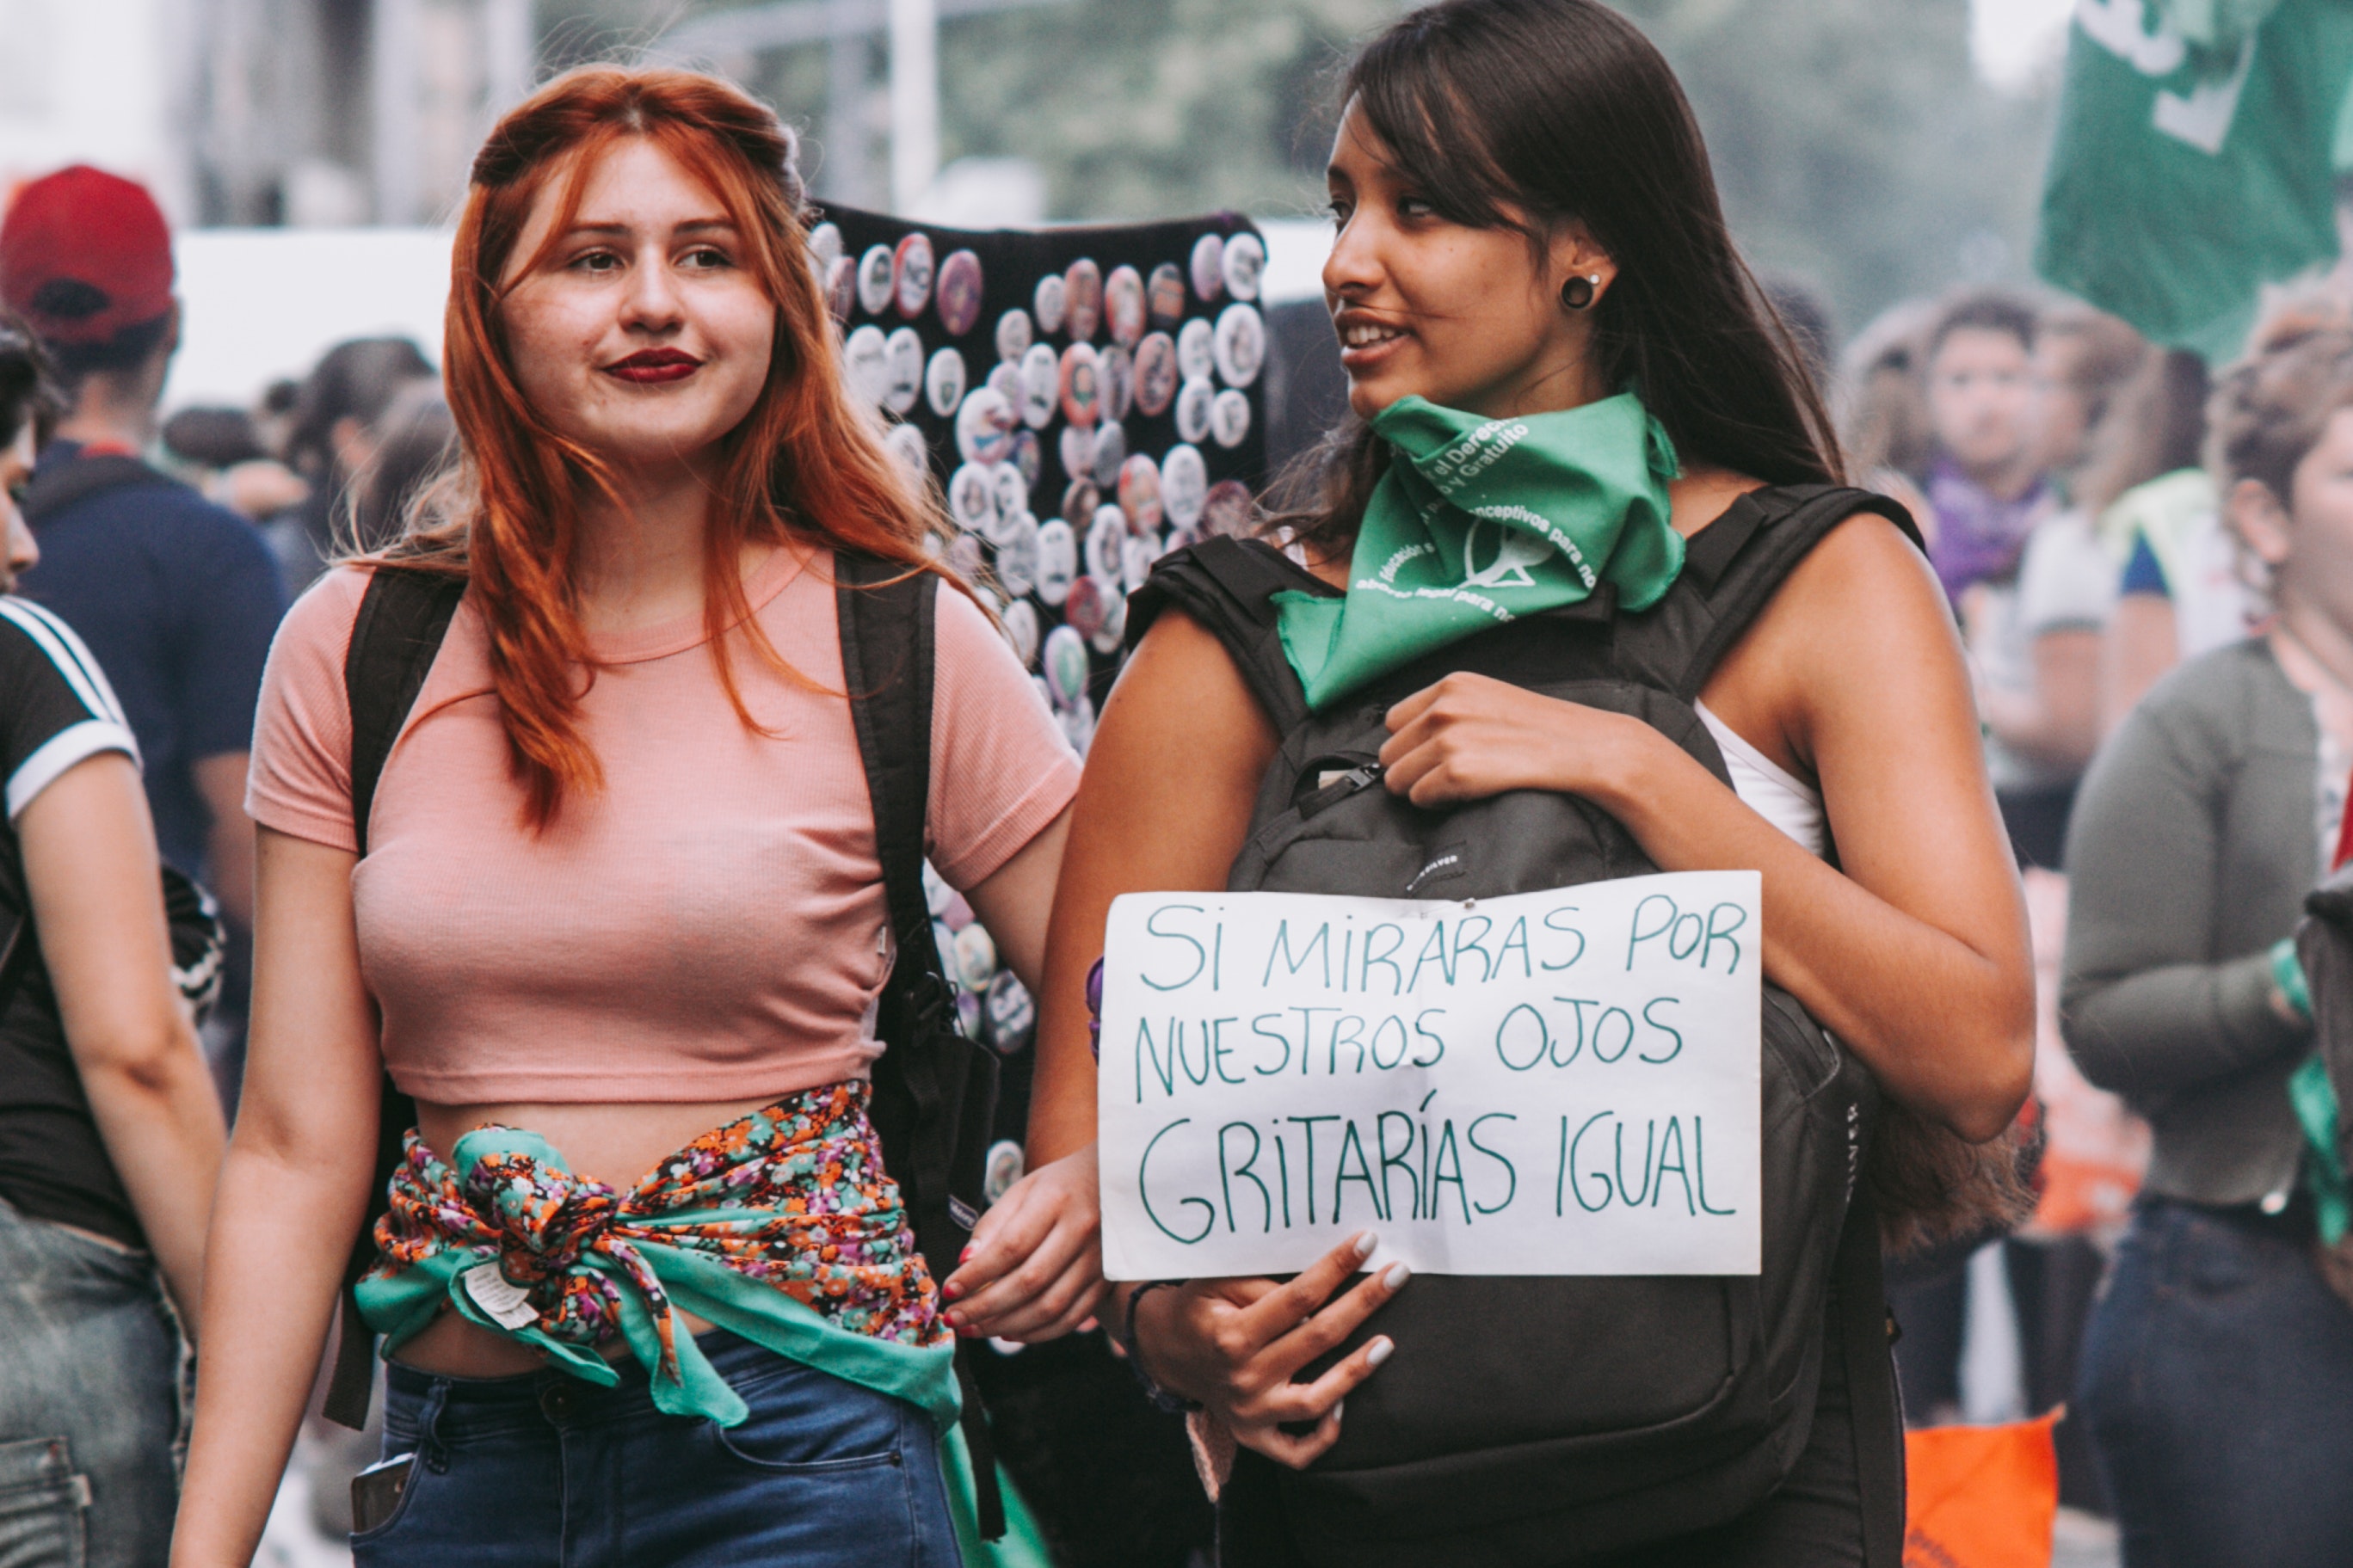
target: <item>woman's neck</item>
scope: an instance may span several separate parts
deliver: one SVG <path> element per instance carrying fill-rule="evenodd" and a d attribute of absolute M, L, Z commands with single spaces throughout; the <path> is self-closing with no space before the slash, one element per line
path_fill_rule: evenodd
<path fill-rule="evenodd" d="M 2292 684 L 2314 697 L 2317 717 L 2341 747 L 2353 749 L 2353 633 L 2331 617 L 2289 595 L 2283 595 L 2270 638 L 2275 659 Z"/>
<path fill-rule="evenodd" d="M 700 613 L 704 600 L 704 554 L 712 487 L 707 475 L 682 465 L 665 474 L 633 476 L 618 499 L 595 493 L 584 510 L 574 564 L 581 621 L 592 635 L 625 632 Z"/>

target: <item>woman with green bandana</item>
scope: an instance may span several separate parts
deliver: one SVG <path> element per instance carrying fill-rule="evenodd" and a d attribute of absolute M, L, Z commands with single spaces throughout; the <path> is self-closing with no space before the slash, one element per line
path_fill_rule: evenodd
<path fill-rule="evenodd" d="M 1314 500 L 1276 522 L 1315 580 L 1279 602 L 1281 646 L 1314 709 L 1496 621 L 1609 595 L 1622 616 L 1656 602 L 1717 517 L 1759 487 L 1835 481 L 1841 462 L 1814 389 L 1728 238 L 1698 132 L 1671 71 L 1632 26 L 1591 0 L 1451 0 L 1404 17 L 1354 61 L 1328 172 L 1336 238 L 1323 275 L 1356 416 L 1327 447 Z M 1646 723 L 1470 674 L 1451 674 L 1390 710 L 1383 784 L 1420 805 L 1444 805 L 1525 789 L 1570 793 L 1609 814 L 1665 869 L 1754 868 L 1763 876 L 1765 972 L 1867 1065 L 1884 1093 L 1958 1147 L 2002 1134 L 2026 1095 L 2032 1052 L 2031 977 L 2018 882 L 1984 773 L 1967 669 L 1936 576 L 1895 521 L 1864 511 L 1834 527 L 1801 563 L 1703 687 L 1700 709 L 1731 764 L 1733 788 Z M 1049 934 L 1031 1155 L 1042 1161 L 1091 1145 L 1094 1093 L 1082 979 L 1099 957 L 1109 903 L 1128 890 L 1224 888 L 1279 738 L 1220 640 L 1181 611 L 1155 620 L 1104 710 L 1082 784 Z M 1278 1465 L 1307 1468 L 1338 1440 L 1347 1393 L 1414 1351 L 1377 1333 L 1335 1362 L 1324 1355 L 1409 1283 L 1402 1266 L 1355 1279 L 1372 1237 L 1353 1238 L 1297 1277 L 1121 1286 L 1110 1306 L 1149 1382 L 1188 1404 L 1206 1476 L 1221 1485 L 1221 1560 L 1230 1566 L 1335 1561 L 1350 1553 L 1236 1501 Z M 1858 1433 L 1838 1378 L 1826 1373 L 1805 1451 L 1777 1491 L 1742 1517 L 1614 1561 L 1814 1565 L 1863 1562 L 1862 1444 L 1897 1445 L 1894 1428 Z M 1545 1321 L 1474 1321 L 1463 1335 L 1541 1336 Z M 1569 1540 L 1548 1561 L 1588 1561 Z"/>

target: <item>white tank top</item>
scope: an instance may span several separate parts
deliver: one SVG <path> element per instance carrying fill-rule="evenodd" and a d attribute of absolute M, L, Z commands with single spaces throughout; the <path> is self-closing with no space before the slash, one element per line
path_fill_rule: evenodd
<path fill-rule="evenodd" d="M 1817 858 L 1826 858 L 1827 828 L 1821 796 L 1735 731 L 1703 703 L 1695 704 L 1696 711 L 1723 752 L 1736 795 L 1777 828 Z"/>

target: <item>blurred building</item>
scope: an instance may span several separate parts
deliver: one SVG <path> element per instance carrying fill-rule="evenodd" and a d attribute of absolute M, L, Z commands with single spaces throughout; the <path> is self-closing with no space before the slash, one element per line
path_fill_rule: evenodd
<path fill-rule="evenodd" d="M 534 46 L 531 0 L 0 0 L 0 191 L 69 161 L 90 161 L 147 181 L 182 225 L 331 226 L 445 222 L 463 192 L 468 161 L 496 113 L 529 90 Z"/>

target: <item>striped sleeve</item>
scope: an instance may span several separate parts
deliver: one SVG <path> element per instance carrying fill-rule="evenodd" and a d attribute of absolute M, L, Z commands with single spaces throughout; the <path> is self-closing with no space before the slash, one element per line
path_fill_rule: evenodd
<path fill-rule="evenodd" d="M 78 763 L 101 752 L 119 751 L 138 761 L 137 744 L 109 680 L 77 634 L 53 613 L 19 597 L 0 595 L 0 777 L 5 777 L 5 811 L 12 823 L 41 791 Z"/>

